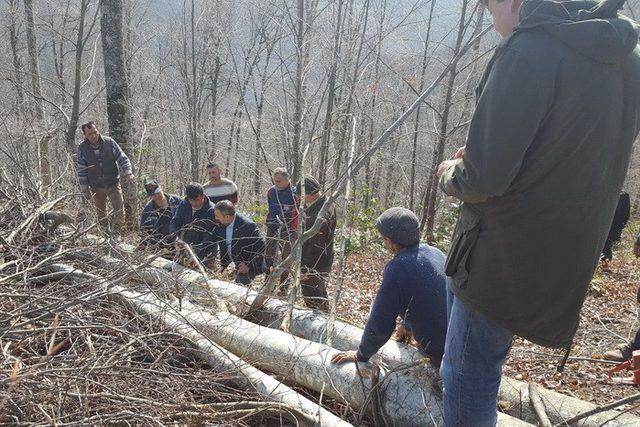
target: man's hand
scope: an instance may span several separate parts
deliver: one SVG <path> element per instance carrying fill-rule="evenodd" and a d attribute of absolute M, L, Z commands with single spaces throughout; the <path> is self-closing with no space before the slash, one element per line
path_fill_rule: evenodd
<path fill-rule="evenodd" d="M 440 178 L 447 170 L 455 165 L 458 161 L 458 159 L 454 159 L 452 160 L 446 160 L 441 163 L 438 168 L 437 173 L 437 177 Z"/>
<path fill-rule="evenodd" d="M 349 351 L 345 352 L 341 352 L 334 355 L 331 360 L 333 364 L 340 364 L 350 362 L 355 362 L 358 360 L 356 351 Z"/>
<path fill-rule="evenodd" d="M 133 173 L 129 173 L 124 175 L 123 176 L 123 177 L 126 181 L 130 183 L 134 182 L 135 178 L 134 174 Z"/>
<path fill-rule="evenodd" d="M 396 338 L 397 336 L 398 341 L 408 344 L 412 344 L 413 342 L 413 333 L 405 328 L 403 323 L 399 323 L 396 333 Z"/>
<path fill-rule="evenodd" d="M 212 259 L 209 259 L 204 263 L 205 267 L 213 271 L 215 271 L 216 267 L 216 259 L 214 258 L 210 258 Z"/>
<path fill-rule="evenodd" d="M 240 274 L 247 274 L 249 271 L 249 267 L 243 262 L 241 262 L 237 267 L 237 272 Z"/>
<path fill-rule="evenodd" d="M 461 146 L 456 152 L 453 158 L 454 159 L 461 159 L 464 155 L 466 150 L 466 146 Z"/>
<path fill-rule="evenodd" d="M 635 244 L 634 247 L 633 252 L 636 257 L 640 257 L 640 244 Z"/>

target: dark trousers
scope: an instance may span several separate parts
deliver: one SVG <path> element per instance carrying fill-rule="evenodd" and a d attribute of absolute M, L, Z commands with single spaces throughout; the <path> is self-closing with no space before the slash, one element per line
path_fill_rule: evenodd
<path fill-rule="evenodd" d="M 632 351 L 639 350 L 640 350 L 640 328 L 636 331 L 635 337 L 632 343 Z"/>
<path fill-rule="evenodd" d="M 607 238 L 604 247 L 602 251 L 602 258 L 605 259 L 610 260 L 613 258 L 613 254 L 612 250 L 614 243 L 613 239 Z"/>
<path fill-rule="evenodd" d="M 279 228 L 272 226 L 268 226 L 267 230 L 265 246 L 265 260 L 267 271 L 273 266 L 277 265 L 279 261 L 278 252 L 281 251 L 281 259 L 287 258 L 291 251 L 291 241 L 292 237 L 287 228 L 283 226 Z"/>
<path fill-rule="evenodd" d="M 301 290 L 306 306 L 312 309 L 317 309 L 325 311 L 329 311 L 329 305 L 326 287 L 326 281 L 331 270 L 323 272 L 315 270 L 307 273 L 305 279 L 301 281 Z"/>

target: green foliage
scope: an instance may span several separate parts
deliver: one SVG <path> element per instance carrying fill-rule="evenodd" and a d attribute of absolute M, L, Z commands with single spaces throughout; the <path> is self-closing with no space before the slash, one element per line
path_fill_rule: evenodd
<path fill-rule="evenodd" d="M 268 211 L 268 204 L 261 202 L 252 202 L 250 203 L 243 203 L 243 204 L 240 210 L 243 214 L 245 214 L 253 220 L 257 224 L 265 224 Z"/>
<path fill-rule="evenodd" d="M 367 188 L 363 188 L 355 191 L 353 200 L 363 200 L 368 199 L 368 207 L 363 204 L 356 203 L 349 206 L 349 226 L 346 244 L 346 253 L 349 254 L 375 250 L 382 247 L 382 239 L 375 227 L 375 221 L 382 211 L 379 200 L 371 196 L 371 190 Z M 338 222 L 337 231 L 341 230 L 341 227 L 344 220 L 341 217 Z M 336 244 L 339 245 L 340 239 L 336 239 Z"/>
<path fill-rule="evenodd" d="M 452 204 L 447 206 L 443 206 L 438 213 L 436 224 L 433 231 L 433 235 L 430 243 L 446 253 L 450 246 L 451 242 L 450 240 L 459 214 L 460 206 L 459 204 Z"/>

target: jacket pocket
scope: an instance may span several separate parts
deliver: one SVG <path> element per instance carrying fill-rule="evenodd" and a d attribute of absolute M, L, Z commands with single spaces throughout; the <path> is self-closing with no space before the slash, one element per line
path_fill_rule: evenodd
<path fill-rule="evenodd" d="M 445 272 L 447 276 L 451 277 L 456 285 L 462 288 L 466 287 L 469 273 L 470 261 L 471 253 L 477 241 L 480 230 L 480 214 L 466 206 L 463 206 L 457 223 L 453 235 L 451 248 L 448 254 L 445 267 Z"/>

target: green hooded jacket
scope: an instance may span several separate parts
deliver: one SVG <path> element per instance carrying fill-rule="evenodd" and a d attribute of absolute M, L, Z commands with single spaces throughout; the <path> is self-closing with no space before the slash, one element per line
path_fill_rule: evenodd
<path fill-rule="evenodd" d="M 447 262 L 446 274 L 452 277 L 454 292 L 464 303 L 515 334 L 544 346 L 563 347 L 569 346 L 579 324 L 579 314 L 609 229 L 628 165 L 633 142 L 640 128 L 640 55 L 636 46 L 638 37 L 634 23 L 616 14 L 621 0 L 599 3 L 584 1 L 555 2 L 547 0 L 525 0 L 521 7 L 519 24 L 514 33 L 500 44 L 485 71 L 477 91 L 477 105 L 470 127 L 464 156 L 441 177 L 440 187 L 445 193 L 463 201 Z"/>

